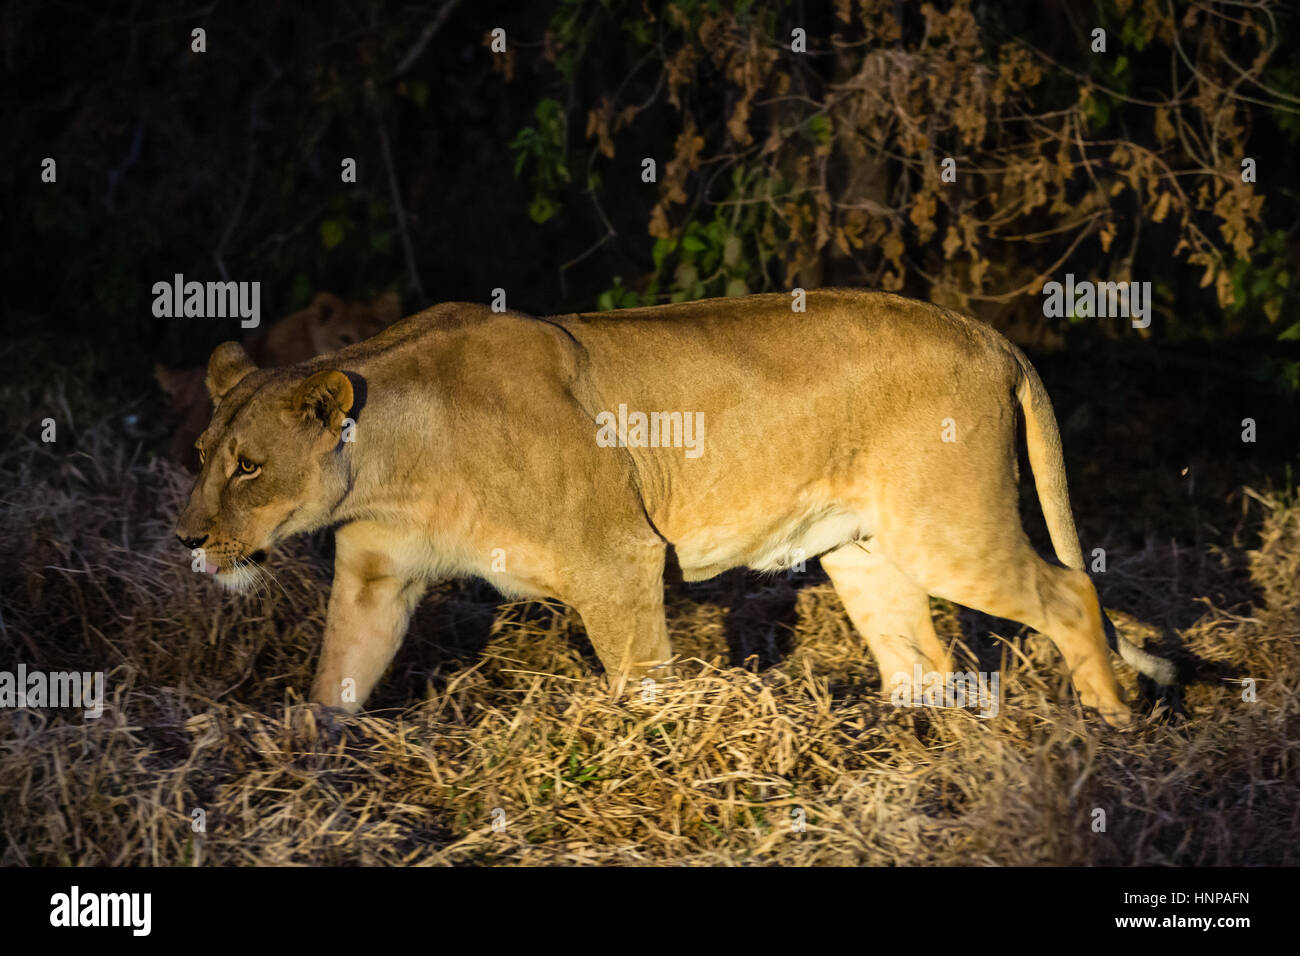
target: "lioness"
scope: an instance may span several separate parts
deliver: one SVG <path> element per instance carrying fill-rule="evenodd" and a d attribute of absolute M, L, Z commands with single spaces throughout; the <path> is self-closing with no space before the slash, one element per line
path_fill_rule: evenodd
<path fill-rule="evenodd" d="M 316 294 L 307 307 L 280 319 L 256 331 L 246 344 L 250 355 L 260 364 L 278 366 L 291 365 L 369 338 L 400 318 L 400 300 L 396 292 L 383 293 L 370 302 L 346 301 L 328 291 Z M 164 395 L 164 418 L 172 434 L 168 455 L 192 471 L 199 470 L 193 444 L 211 419 L 212 403 L 204 385 L 205 374 L 202 368 L 175 369 L 159 364 L 153 370 Z"/>
<path fill-rule="evenodd" d="M 204 464 L 175 532 L 188 549 L 204 548 L 207 570 L 228 587 L 246 588 L 264 551 L 290 535 L 336 525 L 336 567 L 312 700 L 357 711 L 399 648 L 413 608 L 433 578 L 477 574 L 508 595 L 552 597 L 578 609 L 594 648 L 615 684 L 652 672 L 671 658 L 663 608 L 663 569 L 670 544 L 687 580 L 705 579 L 733 567 L 782 569 L 801 556 L 818 556 L 890 685 L 915 671 L 952 673 L 954 664 L 931 624 L 929 594 L 1027 624 L 1049 635 L 1063 654 L 1081 700 L 1116 726 L 1130 721 L 1106 653 L 1108 623 L 1084 567 L 1068 500 L 1058 431 L 1047 394 L 1024 354 L 987 326 L 933 305 L 878 292 L 829 290 L 808 293 L 805 314 L 792 314 L 790 295 L 772 294 L 541 319 L 459 302 L 430 307 L 364 342 L 286 369 L 257 369 L 241 345 L 226 342 L 212 353 L 205 381 L 216 408 L 197 445 Z M 1024 411 L 1029 455 L 1042 507 L 1061 567 L 1044 561 L 1031 548 L 1018 517 L 1017 407 Z M 1173 682 L 1173 668 L 1119 638 L 1121 656 L 1162 683 Z"/>

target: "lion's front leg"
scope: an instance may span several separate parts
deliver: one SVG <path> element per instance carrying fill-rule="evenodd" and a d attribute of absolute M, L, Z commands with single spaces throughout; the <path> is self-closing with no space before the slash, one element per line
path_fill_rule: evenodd
<path fill-rule="evenodd" d="M 344 529 L 336 537 L 335 572 L 328 605 L 324 642 L 310 699 L 354 713 L 359 710 L 392 660 L 406 632 L 412 610 L 424 592 L 424 584 L 397 573 L 390 556 L 370 546 L 374 538 Z"/>
<path fill-rule="evenodd" d="M 606 676 L 616 695 L 620 695 L 630 682 L 635 683 L 646 677 L 666 677 L 670 671 L 666 665 L 672 656 L 665 620 L 663 582 L 664 547 L 656 542 L 648 545 L 631 546 L 621 552 L 602 555 L 593 561 L 586 577 L 569 589 L 564 599 L 578 610 L 590 641 L 606 672 Z"/>

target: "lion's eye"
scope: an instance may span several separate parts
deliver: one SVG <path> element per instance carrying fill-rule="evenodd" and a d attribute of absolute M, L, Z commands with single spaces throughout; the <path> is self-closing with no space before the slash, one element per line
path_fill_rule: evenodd
<path fill-rule="evenodd" d="M 199 460 L 201 465 L 205 463 L 206 456 L 202 448 L 195 446 L 198 453 Z"/>
<path fill-rule="evenodd" d="M 237 463 L 239 473 L 247 475 L 254 474 L 260 470 L 260 466 L 250 461 L 246 458 L 240 457 Z"/>

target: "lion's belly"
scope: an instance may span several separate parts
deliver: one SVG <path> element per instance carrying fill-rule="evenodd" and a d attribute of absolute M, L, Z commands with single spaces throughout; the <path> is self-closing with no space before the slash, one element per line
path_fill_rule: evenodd
<path fill-rule="evenodd" d="M 759 571 L 775 571 L 798 567 L 804 562 L 853 541 L 869 538 L 873 523 L 866 513 L 837 503 L 797 510 L 774 523 L 769 521 L 759 526 L 746 527 L 744 522 L 712 527 L 701 527 L 681 536 L 674 544 L 683 576 L 687 580 L 701 580 L 738 566 L 746 566 Z"/>

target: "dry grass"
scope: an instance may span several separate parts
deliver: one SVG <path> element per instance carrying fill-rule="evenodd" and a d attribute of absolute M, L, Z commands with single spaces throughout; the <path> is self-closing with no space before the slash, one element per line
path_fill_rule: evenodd
<path fill-rule="evenodd" d="M 670 628 L 687 677 L 660 685 L 655 699 L 614 701 L 601 691 L 577 616 L 563 608 L 501 604 L 483 585 L 447 583 L 427 599 L 368 716 L 335 720 L 301 703 L 319 645 L 328 585 L 328 536 L 300 542 L 270 563 L 274 579 L 259 596 L 227 597 L 190 570 L 169 529 L 188 478 L 123 437 L 116 417 L 95 415 L 52 382 L 42 394 L 2 396 L 17 439 L 0 457 L 0 668 L 106 670 L 108 706 L 98 721 L 69 710 L 0 711 L 0 862 L 7 864 L 841 864 L 1295 864 L 1300 861 L 1300 505 L 1271 494 L 1252 498 L 1255 547 L 1214 554 L 1162 547 L 1113 558 L 1105 589 L 1119 627 L 1176 653 L 1195 679 L 1185 694 L 1185 719 L 1147 721 L 1133 733 L 1116 734 L 1076 706 L 1054 649 L 1043 638 L 974 616 L 939 607 L 943 634 L 975 629 L 965 642 L 984 670 L 1000 666 L 1003 697 L 999 716 L 982 720 L 971 711 L 893 708 L 878 691 L 878 678 L 825 579 L 729 577 L 716 584 L 670 589 Z M 727 603 L 738 590 L 743 608 L 732 620 L 732 653 L 772 663 L 756 672 L 728 665 Z M 31 440 L 50 408 L 61 423 L 57 446 Z M 1257 679 L 1257 702 L 1242 701 L 1244 677 Z M 206 833 L 191 831 L 195 808 L 206 813 Z M 1106 832 L 1092 830 L 1095 807 L 1106 811 Z"/>

